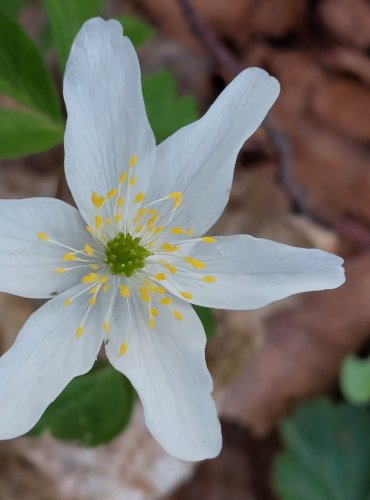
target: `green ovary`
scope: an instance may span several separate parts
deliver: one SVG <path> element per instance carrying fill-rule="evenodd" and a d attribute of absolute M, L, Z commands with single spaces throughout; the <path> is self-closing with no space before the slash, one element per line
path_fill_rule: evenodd
<path fill-rule="evenodd" d="M 140 245 L 141 238 L 138 237 L 134 238 L 129 233 L 125 234 L 120 232 L 111 240 L 107 244 L 105 252 L 106 256 L 104 260 L 113 275 L 123 275 L 127 277 L 131 277 L 136 272 L 144 267 L 146 258 L 153 254 Z"/>

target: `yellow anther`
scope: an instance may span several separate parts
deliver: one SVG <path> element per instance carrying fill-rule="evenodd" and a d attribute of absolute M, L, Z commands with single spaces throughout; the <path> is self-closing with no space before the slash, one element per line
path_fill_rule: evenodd
<path fill-rule="evenodd" d="M 174 200 L 174 207 L 177 208 L 181 205 L 182 199 L 182 193 L 180 192 L 173 192 L 168 195 L 168 198 L 173 198 Z"/>
<path fill-rule="evenodd" d="M 94 255 L 94 251 L 92 247 L 88 244 L 86 244 L 84 248 L 85 252 L 87 255 L 92 256 Z"/>
<path fill-rule="evenodd" d="M 86 229 L 90 234 L 93 234 L 94 232 L 94 230 L 88 225 L 87 224 Z"/>
<path fill-rule="evenodd" d="M 119 222 L 122 218 L 122 215 L 120 213 L 116 213 L 114 216 L 114 218 L 115 222 Z"/>
<path fill-rule="evenodd" d="M 42 232 L 38 232 L 37 234 L 38 238 L 42 240 L 47 241 L 49 240 L 49 237 L 45 234 L 47 233 Z"/>
<path fill-rule="evenodd" d="M 128 346 L 127 342 L 125 342 L 120 345 L 120 347 L 119 352 L 121 356 L 125 355 L 126 351 L 127 353 Z"/>
<path fill-rule="evenodd" d="M 161 298 L 160 303 L 164 305 L 168 305 L 171 304 L 172 300 L 170 297 L 166 297 L 162 299 Z"/>
<path fill-rule="evenodd" d="M 144 198 L 145 194 L 142 192 L 138 194 L 137 194 L 134 201 L 136 202 L 134 203 L 140 203 Z"/>
<path fill-rule="evenodd" d="M 117 200 L 117 206 L 120 207 L 123 205 L 123 197 L 121 196 L 119 196 Z"/>
<path fill-rule="evenodd" d="M 173 310 L 173 314 L 176 319 L 181 321 L 183 318 L 182 314 L 178 311 L 177 310 Z"/>
<path fill-rule="evenodd" d="M 140 287 L 139 289 L 141 297 L 141 298 L 144 302 L 148 303 L 150 300 L 147 288 L 143 287 Z"/>
<path fill-rule="evenodd" d="M 96 302 L 96 297 L 91 297 L 88 302 L 89 305 L 91 306 L 95 304 Z"/>
<path fill-rule="evenodd" d="M 102 277 L 100 279 L 101 284 L 102 283 L 107 283 L 108 279 L 108 277 L 106 276 Z"/>
<path fill-rule="evenodd" d="M 187 234 L 190 238 L 193 234 L 193 230 L 189 228 L 187 231 Z"/>
<path fill-rule="evenodd" d="M 143 228 L 143 225 L 139 224 L 141 225 L 139 225 L 134 229 L 134 233 L 136 234 L 141 232 Z"/>
<path fill-rule="evenodd" d="M 191 257 L 185 257 L 184 260 L 190 264 L 195 268 L 198 269 L 202 269 L 206 266 L 204 262 L 197 260 Z"/>
<path fill-rule="evenodd" d="M 154 278 L 158 280 L 158 281 L 162 281 L 166 279 L 166 277 L 165 273 L 159 273 L 155 275 Z"/>
<path fill-rule="evenodd" d="M 98 215 L 96 215 L 95 218 L 95 225 L 96 229 L 99 229 L 102 223 L 102 217 Z"/>
<path fill-rule="evenodd" d="M 64 302 L 64 306 L 66 307 L 70 305 L 72 301 L 70 298 L 66 299 Z"/>
<path fill-rule="evenodd" d="M 76 331 L 76 334 L 77 338 L 80 338 L 83 332 L 83 325 L 79 325 Z"/>
<path fill-rule="evenodd" d="M 96 286 L 92 288 L 89 293 L 91 294 L 95 294 L 98 290 L 98 286 Z"/>
<path fill-rule="evenodd" d="M 126 285 L 121 285 L 120 288 L 120 293 L 121 297 L 130 297 L 131 293 L 131 292 L 128 286 Z"/>
<path fill-rule="evenodd" d="M 112 221 L 111 220 L 110 218 L 109 218 L 105 220 L 105 224 L 108 225 L 110 225 Z"/>
<path fill-rule="evenodd" d="M 154 230 L 154 234 L 157 235 L 161 233 L 164 229 L 164 226 L 159 226 Z"/>
<path fill-rule="evenodd" d="M 63 273 L 67 270 L 64 268 L 59 267 L 54 270 L 58 273 Z"/>
<path fill-rule="evenodd" d="M 110 326 L 108 321 L 104 321 L 104 323 L 103 328 L 105 333 L 108 333 L 109 331 Z"/>
<path fill-rule="evenodd" d="M 103 293 L 106 293 L 107 292 L 109 288 L 109 284 L 107 284 L 109 283 L 105 284 L 102 290 Z"/>
<path fill-rule="evenodd" d="M 171 233 L 176 234 L 183 234 L 186 232 L 181 228 L 176 227 L 171 229 Z"/>
<path fill-rule="evenodd" d="M 136 183 L 136 178 L 137 180 L 136 176 L 134 176 L 130 179 L 129 183 L 130 187 L 134 187 Z"/>
<path fill-rule="evenodd" d="M 147 223 L 147 227 L 149 231 L 152 231 L 154 227 L 154 225 L 159 216 L 158 217 L 158 214 L 150 218 Z"/>
<path fill-rule="evenodd" d="M 156 240 L 154 240 L 150 241 L 147 245 L 147 248 L 153 248 L 156 244 Z"/>
<path fill-rule="evenodd" d="M 211 275 L 207 275 L 209 276 L 205 276 L 202 278 L 204 282 L 208 283 L 212 283 L 216 281 L 216 277 Z"/>
<path fill-rule="evenodd" d="M 158 315 L 158 310 L 155 308 L 153 306 L 150 310 L 152 316 L 157 317 Z"/>
<path fill-rule="evenodd" d="M 98 270 L 99 269 L 99 265 L 97 264 L 90 264 L 89 267 L 94 270 Z"/>
<path fill-rule="evenodd" d="M 97 208 L 98 208 L 104 203 L 105 199 L 103 196 L 101 197 L 95 192 L 93 192 L 91 198 L 91 200 L 96 209 Z"/>
<path fill-rule="evenodd" d="M 130 159 L 129 161 L 129 165 L 131 169 L 136 165 L 137 161 L 137 155 L 135 154 L 133 154 Z"/>
<path fill-rule="evenodd" d="M 174 246 L 174 245 L 168 243 L 164 243 L 163 245 L 162 243 L 161 250 L 162 250 L 166 252 L 173 252 L 178 250 L 179 248 L 178 246 Z"/>
<path fill-rule="evenodd" d="M 78 259 L 75 254 L 74 254 L 70 252 L 71 253 L 67 253 L 63 255 L 62 260 L 65 261 L 74 261 L 78 260 Z"/>
<path fill-rule="evenodd" d="M 157 291 L 156 289 L 157 293 L 158 293 L 162 295 L 164 295 L 166 291 L 163 287 L 159 286 L 157 286 Z"/>
<path fill-rule="evenodd" d="M 118 192 L 119 191 L 115 188 L 111 189 L 108 193 L 106 197 L 108 199 L 110 199 L 116 196 Z"/>
<path fill-rule="evenodd" d="M 150 293 L 153 293 L 157 291 L 157 284 L 156 284 L 149 280 L 146 280 L 145 283 L 145 285 L 148 289 Z"/>
<path fill-rule="evenodd" d="M 212 243 L 216 242 L 216 238 L 212 237 L 207 236 L 203 237 L 200 239 L 205 243 Z"/>
<path fill-rule="evenodd" d="M 192 294 L 186 291 L 182 291 L 184 292 L 181 292 L 182 297 L 189 300 L 192 299 L 193 295 L 192 297 Z"/>
<path fill-rule="evenodd" d="M 89 274 L 82 277 L 81 282 L 84 283 L 88 283 L 96 281 L 98 279 L 98 275 L 95 273 L 89 273 Z"/>
<path fill-rule="evenodd" d="M 170 272 L 173 274 L 175 274 L 177 271 L 176 267 L 173 265 L 164 261 L 159 262 Z"/>
<path fill-rule="evenodd" d="M 153 317 L 150 317 L 149 319 L 149 323 L 150 329 L 152 329 L 153 330 L 155 326 L 155 322 Z"/>
<path fill-rule="evenodd" d="M 123 172 L 120 177 L 119 182 L 121 184 L 123 184 L 125 181 L 127 177 L 127 173 L 125 172 Z"/>
<path fill-rule="evenodd" d="M 146 211 L 146 208 L 143 207 L 139 209 L 136 215 L 133 220 L 133 223 L 137 223 L 142 216 L 143 216 Z"/>

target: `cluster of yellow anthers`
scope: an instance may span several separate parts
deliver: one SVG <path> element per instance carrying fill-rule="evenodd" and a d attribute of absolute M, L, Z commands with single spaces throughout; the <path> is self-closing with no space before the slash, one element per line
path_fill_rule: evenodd
<path fill-rule="evenodd" d="M 137 175 L 132 174 L 137 161 L 136 155 L 131 156 L 128 169 L 121 174 L 117 188 L 113 188 L 104 196 L 92 192 L 91 201 L 95 211 L 94 226 L 86 226 L 87 230 L 92 236 L 96 244 L 93 248 L 88 242 L 80 249 L 75 249 L 54 240 L 43 232 L 38 233 L 39 238 L 62 247 L 69 251 L 62 256 L 62 261 L 74 263 L 71 267 L 58 267 L 55 272 L 62 273 L 86 267 L 89 271 L 80 281 L 87 286 L 82 291 L 65 301 L 63 305 L 68 306 L 79 296 L 89 292 L 88 306 L 84 318 L 75 331 L 78 338 L 82 335 L 86 320 L 92 307 L 96 302 L 99 292 L 106 293 L 112 284 L 116 284 L 103 324 L 104 333 L 109 333 L 111 314 L 118 290 L 121 297 L 127 300 L 129 314 L 131 317 L 129 301 L 131 294 L 129 283 L 132 275 L 141 280 L 139 288 L 140 298 L 148 307 L 149 327 L 154 330 L 155 319 L 158 315 L 158 309 L 152 306 L 152 295 L 157 294 L 157 303 L 171 308 L 172 299 L 158 282 L 168 280 L 174 288 L 178 289 L 170 280 L 169 275 L 176 273 L 178 269 L 194 274 L 194 278 L 205 283 L 212 283 L 216 281 L 215 276 L 197 274 L 191 269 L 200 270 L 205 268 L 205 263 L 194 258 L 182 254 L 179 244 L 190 240 L 184 239 L 174 244 L 162 241 L 157 245 L 158 236 L 166 229 L 173 234 L 190 238 L 193 230 L 170 226 L 176 210 L 182 204 L 182 192 L 173 192 L 162 198 L 143 206 L 145 196 L 143 192 L 133 193 Z M 172 200 L 173 204 L 169 214 L 168 220 L 164 222 L 158 209 L 152 207 L 167 200 Z M 150 274 L 145 268 L 145 261 L 162 266 L 169 272 Z M 190 266 L 187 268 L 167 261 L 163 258 L 168 252 L 178 256 L 178 263 L 184 262 Z M 216 242 L 214 237 L 206 236 L 196 240 L 206 243 Z M 191 301 L 192 295 L 189 291 L 177 291 L 186 300 Z M 120 352 L 123 356 L 127 350 L 127 341 L 120 345 Z M 172 309 L 172 313 L 178 321 L 183 319 L 179 311 Z M 161 220 L 161 225 L 156 224 Z M 110 216 L 105 218 L 106 213 Z"/>

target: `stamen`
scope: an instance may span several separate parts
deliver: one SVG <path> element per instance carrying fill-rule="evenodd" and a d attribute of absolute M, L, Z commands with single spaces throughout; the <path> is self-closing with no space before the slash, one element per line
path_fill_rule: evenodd
<path fill-rule="evenodd" d="M 201 261 L 195 259 L 191 257 L 185 257 L 184 260 L 190 264 L 195 268 L 198 269 L 202 269 L 206 267 L 205 263 Z"/>
<path fill-rule="evenodd" d="M 177 246 L 175 246 L 169 243 L 165 243 L 160 247 L 163 251 L 168 252 L 173 252 L 179 250 L 179 247 Z"/>
<path fill-rule="evenodd" d="M 100 208 L 100 206 L 104 203 L 105 199 L 104 196 L 100 197 L 99 196 L 96 192 L 93 192 L 91 198 L 91 200 L 96 209 Z"/>
<path fill-rule="evenodd" d="M 192 297 L 192 294 L 186 291 L 182 291 L 181 293 L 182 297 L 188 300 L 192 299 L 193 295 Z"/>
<path fill-rule="evenodd" d="M 205 236 L 201 238 L 201 242 L 202 241 L 205 243 L 212 243 L 216 242 L 216 238 L 208 236 Z"/>
<path fill-rule="evenodd" d="M 165 273 L 159 273 L 155 275 L 154 274 L 154 278 L 159 281 L 162 281 L 166 279 L 166 277 Z"/>
<path fill-rule="evenodd" d="M 166 297 L 162 299 L 161 298 L 160 303 L 164 305 L 168 305 L 171 304 L 172 300 L 170 297 Z"/>
<path fill-rule="evenodd" d="M 141 193 L 137 194 L 134 200 L 136 202 L 134 203 L 139 203 L 144 199 L 145 195 L 142 191 Z"/>
<path fill-rule="evenodd" d="M 131 188 L 135 186 L 137 178 L 135 177 L 137 176 L 134 176 L 130 179 L 129 184 Z"/>
<path fill-rule="evenodd" d="M 127 173 L 125 172 L 123 172 L 120 177 L 119 182 L 121 184 L 122 184 L 126 181 L 127 175 Z"/>
<path fill-rule="evenodd" d="M 208 283 L 212 283 L 216 281 L 216 277 L 211 275 L 207 275 L 209 276 L 205 276 L 201 279 L 205 282 Z"/>
<path fill-rule="evenodd" d="M 78 338 L 80 338 L 83 332 L 83 326 L 84 325 L 80 324 L 77 329 L 76 332 L 77 339 Z"/>
<path fill-rule="evenodd" d="M 117 200 L 117 206 L 120 207 L 123 205 L 123 197 L 121 196 L 119 196 Z"/>
<path fill-rule="evenodd" d="M 127 342 L 123 342 L 120 346 L 119 354 L 122 356 L 124 356 L 126 354 L 128 347 L 128 346 Z"/>
<path fill-rule="evenodd" d="M 181 228 L 176 227 L 171 229 L 171 233 L 176 234 L 183 234 L 186 232 Z"/>
<path fill-rule="evenodd" d="M 121 297 L 130 297 L 131 293 L 131 292 L 128 286 L 126 285 L 122 285 L 118 288 L 120 288 L 120 293 Z"/>
<path fill-rule="evenodd" d="M 49 241 L 49 237 L 45 234 L 47 233 L 42 232 L 38 232 L 37 235 L 40 239 L 45 241 Z"/>
<path fill-rule="evenodd" d="M 95 228 L 98 229 L 99 229 L 102 223 L 102 217 L 98 215 L 96 215 L 95 218 Z"/>
<path fill-rule="evenodd" d="M 116 196 L 118 192 L 119 191 L 115 188 L 111 189 L 108 193 L 106 197 L 108 199 L 110 199 Z"/>
<path fill-rule="evenodd" d="M 70 252 L 63 255 L 62 260 L 63 261 L 77 261 L 78 259 L 75 254 Z"/>
<path fill-rule="evenodd" d="M 183 316 L 182 315 L 179 311 L 175 310 L 173 310 L 173 314 L 176 319 L 180 321 L 183 320 Z"/>
<path fill-rule="evenodd" d="M 88 256 L 94 256 L 94 251 L 92 247 L 88 244 L 86 244 L 84 248 L 85 252 Z"/>
<path fill-rule="evenodd" d="M 136 166 L 137 160 L 137 155 L 135 154 L 133 154 L 130 159 L 129 162 L 130 169 L 134 168 L 135 164 Z"/>

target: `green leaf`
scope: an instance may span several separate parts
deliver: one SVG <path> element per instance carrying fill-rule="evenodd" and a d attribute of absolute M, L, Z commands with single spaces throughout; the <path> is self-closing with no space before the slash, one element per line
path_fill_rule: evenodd
<path fill-rule="evenodd" d="M 355 404 L 365 404 L 370 402 L 370 358 L 365 359 L 361 359 L 354 356 L 348 356 L 342 364 L 340 380 L 342 392 L 348 401 Z"/>
<path fill-rule="evenodd" d="M 63 130 L 51 122 L 46 120 L 41 116 L 15 110 L 4 109 L 0 109 L 0 158 L 12 158 L 44 151 L 63 141 Z"/>
<path fill-rule="evenodd" d="M 51 27 L 52 32 L 59 55 L 59 60 L 62 73 L 64 72 L 64 68 L 68 57 L 73 40 L 84 22 L 89 19 L 100 15 L 102 10 L 102 0 L 43 0 L 43 1 Z"/>
<path fill-rule="evenodd" d="M 191 96 L 176 97 L 176 87 L 174 78 L 167 70 L 160 70 L 145 77 L 143 81 L 143 89 L 144 99 L 149 119 L 158 143 L 161 142 L 180 128 L 194 121 L 198 118 L 197 108 L 195 99 Z"/>
<path fill-rule="evenodd" d="M 205 330 L 206 335 L 208 340 L 214 337 L 215 336 L 216 322 L 212 310 L 208 308 L 200 306 L 193 306 L 201 321 Z"/>
<path fill-rule="evenodd" d="M 38 423 L 28 435 L 34 436 L 39 435 L 42 431 L 47 429 L 54 437 L 84 445 L 93 446 L 108 442 L 118 435 L 128 423 L 132 410 L 134 398 L 133 389 L 125 377 L 111 367 L 107 367 L 97 371 L 75 378 L 62 393 L 48 408 Z"/>
<path fill-rule="evenodd" d="M 62 122 L 60 111 L 60 107 L 51 78 L 44 64 L 38 49 L 17 24 L 0 14 L 0 92 L 12 98 L 27 107 L 50 118 L 58 124 Z"/>
<path fill-rule="evenodd" d="M 279 500 L 368 500 L 370 496 L 370 415 L 364 409 L 352 407 L 346 404 L 334 404 L 324 399 L 320 399 L 299 407 L 292 417 L 285 419 L 280 426 L 281 436 L 286 449 L 279 454 L 274 464 L 274 486 L 279 495 Z"/>
<path fill-rule="evenodd" d="M 9 18 L 14 19 L 16 19 L 22 9 L 30 0 L 0 0 L 0 12 Z"/>
<path fill-rule="evenodd" d="M 118 18 L 122 25 L 124 30 L 124 34 L 128 37 L 136 48 L 148 41 L 154 37 L 154 29 L 150 25 L 139 18 L 131 15 L 123 16 Z"/>

